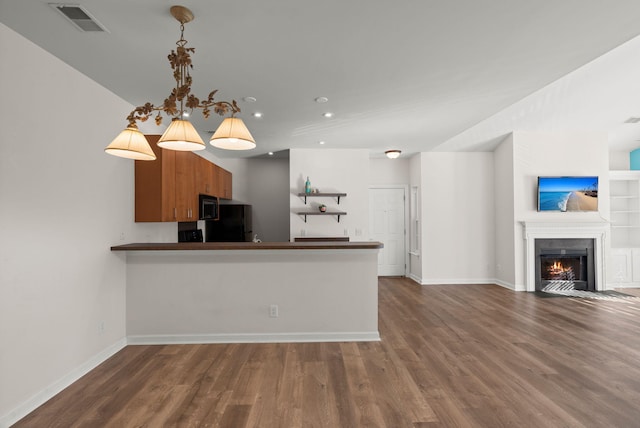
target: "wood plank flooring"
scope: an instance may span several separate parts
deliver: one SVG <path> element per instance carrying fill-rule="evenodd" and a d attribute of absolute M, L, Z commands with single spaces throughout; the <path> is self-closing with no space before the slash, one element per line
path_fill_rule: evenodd
<path fill-rule="evenodd" d="M 381 278 L 379 282 L 379 317 L 382 342 L 354 343 L 256 344 L 144 346 L 128 346 L 15 425 L 21 427 L 431 427 L 640 427 L 640 301 L 613 302 L 559 297 L 545 298 L 488 285 L 420 286 L 405 278 Z"/>

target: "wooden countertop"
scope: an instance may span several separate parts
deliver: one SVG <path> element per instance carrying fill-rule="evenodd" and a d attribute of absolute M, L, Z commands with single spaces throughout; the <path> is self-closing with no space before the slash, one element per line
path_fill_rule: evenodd
<path fill-rule="evenodd" d="M 366 241 L 362 242 L 264 242 L 260 243 L 246 242 L 210 242 L 202 243 L 198 242 L 172 243 L 136 243 L 114 246 L 111 247 L 111 251 L 192 251 L 229 250 L 321 250 L 331 249 L 333 250 L 356 249 L 378 249 L 383 248 L 383 244 L 376 241 Z"/>

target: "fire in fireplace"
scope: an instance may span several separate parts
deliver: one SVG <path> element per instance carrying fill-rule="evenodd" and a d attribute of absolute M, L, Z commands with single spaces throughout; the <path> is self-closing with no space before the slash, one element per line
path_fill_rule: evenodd
<path fill-rule="evenodd" d="M 551 289 L 571 289 L 595 291 L 594 260 L 594 239 L 535 239 L 536 259 L 536 291 L 543 291 Z"/>

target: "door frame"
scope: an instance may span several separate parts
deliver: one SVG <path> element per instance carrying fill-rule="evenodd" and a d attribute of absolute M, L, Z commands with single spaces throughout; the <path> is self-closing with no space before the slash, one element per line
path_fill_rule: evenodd
<path fill-rule="evenodd" d="M 408 259 L 409 243 L 409 234 L 407 228 L 410 220 L 409 217 L 410 214 L 408 209 L 409 199 L 408 197 L 409 193 L 409 185 L 397 184 L 387 185 L 383 185 L 378 184 L 374 185 L 370 185 L 368 189 L 369 191 L 376 189 L 402 189 L 404 194 L 404 249 L 403 253 L 404 261 L 404 275 L 406 278 L 409 273 Z M 370 200 L 370 192 L 368 194 L 368 204 L 367 209 L 369 208 Z"/>

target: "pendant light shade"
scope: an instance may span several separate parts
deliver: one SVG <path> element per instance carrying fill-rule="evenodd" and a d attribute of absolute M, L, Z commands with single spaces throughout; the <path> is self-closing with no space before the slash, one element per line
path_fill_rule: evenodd
<path fill-rule="evenodd" d="M 206 148 L 205 144 L 198 133 L 190 122 L 186 120 L 174 118 L 169 126 L 158 141 L 157 145 L 162 148 L 179 151 L 194 151 L 203 150 Z"/>
<path fill-rule="evenodd" d="M 249 150 L 256 147 L 255 141 L 247 128 L 241 119 L 233 117 L 229 118 L 225 118 L 213 135 L 210 141 L 210 144 L 218 148 L 230 150 Z"/>
<path fill-rule="evenodd" d="M 145 137 L 135 126 L 129 126 L 124 130 L 105 148 L 105 152 L 112 155 L 130 159 L 141 160 L 155 160 L 156 156 Z"/>

